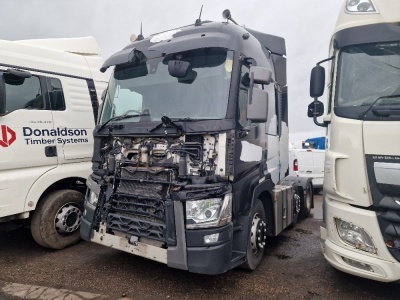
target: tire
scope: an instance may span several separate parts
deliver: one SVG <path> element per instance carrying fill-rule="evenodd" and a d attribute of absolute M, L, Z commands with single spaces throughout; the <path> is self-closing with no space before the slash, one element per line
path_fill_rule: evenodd
<path fill-rule="evenodd" d="M 309 217 L 311 213 L 311 210 L 313 202 L 313 189 L 311 184 L 309 183 L 308 183 L 305 190 L 304 191 L 304 196 L 303 201 L 301 201 L 300 213 L 299 215 L 300 219 L 303 219 Z"/>
<path fill-rule="evenodd" d="M 62 249 L 76 243 L 80 240 L 80 233 L 79 229 L 83 210 L 84 195 L 74 190 L 59 190 L 49 194 L 42 199 L 38 204 L 31 220 L 31 232 L 34 239 L 41 246 L 52 249 Z"/>
<path fill-rule="evenodd" d="M 242 267 L 249 270 L 255 270 L 262 260 L 264 252 L 265 246 L 265 242 L 267 234 L 267 222 L 264 207 L 261 201 L 257 199 L 254 204 L 250 216 L 250 224 L 248 242 L 246 254 L 246 260 L 243 264 Z"/>

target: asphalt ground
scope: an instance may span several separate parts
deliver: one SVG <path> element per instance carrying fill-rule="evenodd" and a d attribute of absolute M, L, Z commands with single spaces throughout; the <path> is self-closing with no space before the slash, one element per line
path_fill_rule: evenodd
<path fill-rule="evenodd" d="M 92 243 L 82 242 L 63 250 L 55 251 L 43 248 L 35 244 L 28 229 L 20 229 L 7 233 L 0 234 L 0 299 L 140 299 L 360 299 L 398 299 L 400 294 L 400 283 L 382 283 L 360 278 L 340 272 L 329 265 L 324 259 L 320 249 L 319 228 L 322 223 L 321 196 L 317 196 L 313 215 L 309 218 L 299 222 L 291 228 L 283 232 L 277 237 L 269 239 L 262 263 L 255 271 L 251 272 L 238 268 L 231 270 L 224 274 L 215 276 L 200 275 L 170 268 L 162 264 L 123 252 Z"/>

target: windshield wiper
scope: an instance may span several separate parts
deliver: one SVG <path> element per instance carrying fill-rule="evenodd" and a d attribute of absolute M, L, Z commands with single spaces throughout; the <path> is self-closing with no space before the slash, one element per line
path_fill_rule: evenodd
<path fill-rule="evenodd" d="M 163 125 L 166 127 L 164 128 L 172 127 L 176 128 L 181 136 L 184 131 L 182 127 L 183 126 L 181 126 L 177 124 L 168 117 L 166 116 L 162 116 L 161 119 L 162 123 L 160 124 L 159 124 L 151 129 L 150 132 L 152 132 L 157 129 L 161 127 Z"/>
<path fill-rule="evenodd" d="M 128 110 L 125 114 L 118 116 L 113 117 L 108 120 L 100 126 L 100 128 L 96 131 L 99 132 L 110 122 L 113 121 L 117 121 L 121 120 L 136 117 L 147 116 L 151 115 L 148 113 L 130 114 Z"/>
<path fill-rule="evenodd" d="M 361 113 L 359 114 L 358 119 L 360 119 L 366 115 L 371 109 L 380 99 L 387 98 L 395 98 L 400 97 L 400 94 L 394 94 L 386 96 L 381 96 L 374 100 L 370 106 L 369 104 L 369 107 Z"/>

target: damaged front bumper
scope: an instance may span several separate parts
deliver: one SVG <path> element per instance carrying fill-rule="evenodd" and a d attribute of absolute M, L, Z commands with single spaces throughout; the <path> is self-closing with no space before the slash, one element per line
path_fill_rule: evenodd
<path fill-rule="evenodd" d="M 162 263 L 174 268 L 185 270 L 195 273 L 206 274 L 220 274 L 225 272 L 230 269 L 231 258 L 232 254 L 232 246 L 233 226 L 231 222 L 221 227 L 196 229 L 186 229 L 185 224 L 185 208 L 183 202 L 179 201 L 173 201 L 173 207 L 175 228 L 175 243 L 172 245 L 163 244 L 162 246 L 142 241 L 140 237 L 125 235 L 116 235 L 110 232 L 105 223 L 101 223 L 95 230 L 93 227 L 93 223 L 96 207 L 87 201 L 85 201 L 84 214 L 81 224 L 81 237 L 85 240 L 90 241 L 136 255 Z"/>

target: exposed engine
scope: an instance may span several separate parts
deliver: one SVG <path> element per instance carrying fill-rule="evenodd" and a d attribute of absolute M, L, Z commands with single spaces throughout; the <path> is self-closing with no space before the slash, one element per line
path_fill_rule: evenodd
<path fill-rule="evenodd" d="M 137 138 L 113 137 L 106 142 L 102 149 L 102 156 L 105 160 L 100 168 L 108 173 L 104 178 L 107 187 L 103 194 L 102 201 L 103 201 L 102 210 L 98 212 L 98 224 L 102 222 L 107 224 L 107 229 L 118 235 L 126 237 L 131 240 L 136 239 L 159 246 L 176 243 L 173 209 L 172 200 L 178 200 L 202 198 L 206 196 L 213 197 L 221 195 L 229 189 L 225 174 L 226 133 L 217 135 L 188 135 L 179 137 Z"/>

